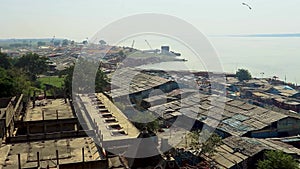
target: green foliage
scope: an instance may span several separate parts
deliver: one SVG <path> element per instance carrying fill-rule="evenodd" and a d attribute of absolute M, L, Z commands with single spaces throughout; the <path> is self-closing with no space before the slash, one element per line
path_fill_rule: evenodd
<path fill-rule="evenodd" d="M 123 50 L 120 50 L 118 53 L 119 56 L 124 56 L 124 54 Z"/>
<path fill-rule="evenodd" d="M 0 68 L 0 89 L 1 87 L 0 93 L 0 97 L 9 97 L 17 95 L 22 93 L 27 94 L 29 91 L 31 84 L 26 75 L 20 70 L 16 69 L 12 69 L 6 70 L 2 68 Z"/>
<path fill-rule="evenodd" d="M 222 138 L 216 134 L 214 133 L 211 134 L 208 130 L 202 130 L 204 131 L 197 130 L 199 131 L 194 131 L 189 135 L 191 139 L 191 147 L 196 151 L 198 155 L 205 154 L 209 154 L 207 155 L 211 156 L 215 153 L 216 149 L 217 146 L 221 145 L 222 141 Z"/>
<path fill-rule="evenodd" d="M 62 46 L 68 46 L 69 42 L 67 39 L 64 39 L 62 42 Z"/>
<path fill-rule="evenodd" d="M 11 60 L 7 55 L 8 54 L 1 53 L 0 51 L 0 67 L 5 68 L 3 69 L 7 69 L 11 68 L 12 65 Z"/>
<path fill-rule="evenodd" d="M 160 128 L 158 119 L 152 114 L 149 112 L 141 113 L 143 112 L 136 112 L 136 113 L 132 118 L 133 124 L 140 130 L 142 130 L 146 127 L 148 131 L 155 132 Z"/>
<path fill-rule="evenodd" d="M 71 66 L 65 69 L 60 72 L 60 76 L 61 76 L 65 75 L 64 84 L 65 89 L 67 94 L 71 96 L 72 92 L 72 82 L 73 76 L 74 66 Z"/>
<path fill-rule="evenodd" d="M 16 48 L 25 47 L 29 47 L 29 44 L 25 43 L 26 44 L 20 43 L 12 43 L 14 44 L 9 44 L 9 47 L 12 48 Z"/>
<path fill-rule="evenodd" d="M 102 70 L 98 69 L 96 76 L 95 83 L 96 87 L 95 85 L 95 91 L 98 92 L 96 93 L 103 92 L 108 85 L 109 84 L 108 81 L 108 77 L 106 75 Z"/>
<path fill-rule="evenodd" d="M 209 139 L 202 144 L 202 149 L 201 153 L 206 154 L 207 152 L 210 156 L 213 155 L 216 151 L 216 147 L 220 145 L 222 141 L 222 138 L 215 134 L 213 134 L 208 138 Z"/>
<path fill-rule="evenodd" d="M 10 76 L 6 70 L 2 68 L 0 68 L 0 96 L 2 97 L 6 97 L 13 96 L 13 95 L 15 92 L 15 87 L 16 83 L 13 78 L 14 77 Z"/>
<path fill-rule="evenodd" d="M 89 44 L 88 43 L 87 39 L 86 41 L 85 39 L 82 43 L 85 45 Z"/>
<path fill-rule="evenodd" d="M 46 77 L 42 77 L 38 78 L 38 80 L 41 84 L 42 88 L 46 87 L 45 86 L 45 85 L 49 85 L 54 86 L 58 88 L 62 88 L 64 84 L 64 78 L 62 78 L 54 76 L 48 76 Z"/>
<path fill-rule="evenodd" d="M 91 61 L 86 60 L 82 59 L 78 59 L 77 63 L 76 71 L 74 71 L 75 67 L 73 66 L 62 71 L 61 72 L 60 76 L 65 75 L 65 85 L 67 93 L 70 95 L 72 91 L 72 86 L 76 86 L 79 87 L 75 89 L 77 93 L 92 92 L 103 92 L 108 85 L 108 78 L 104 72 L 99 68 L 97 68 L 98 66 L 97 64 Z M 76 76 L 76 79 L 81 81 L 80 82 L 76 81 L 73 80 L 73 76 Z M 95 81 L 94 88 L 92 88 L 93 84 L 90 83 L 94 81 Z"/>
<path fill-rule="evenodd" d="M 103 40 L 101 40 L 99 41 L 100 45 L 106 45 L 107 43 Z"/>
<path fill-rule="evenodd" d="M 237 77 L 239 81 L 250 80 L 252 77 L 249 71 L 245 69 L 238 69 L 238 71 L 236 73 L 236 77 Z"/>
<path fill-rule="evenodd" d="M 44 57 L 41 57 L 37 54 L 30 53 L 25 55 L 24 55 L 20 58 L 17 61 L 15 65 L 17 67 L 21 69 L 29 75 L 30 79 L 34 81 L 37 79 L 37 75 L 44 73 L 48 70 L 48 66 L 47 62 L 48 58 Z"/>
<path fill-rule="evenodd" d="M 18 59 L 13 59 L 8 57 L 6 54 L 0 53 L 0 86 L 1 90 L 0 93 L 0 97 L 9 97 L 21 94 L 22 92 L 25 96 L 29 96 L 35 88 L 34 85 L 36 83 L 35 78 L 38 74 L 44 71 L 47 67 L 46 58 L 42 58 L 40 57 L 36 54 L 28 54 Z"/>
<path fill-rule="evenodd" d="M 264 155 L 265 157 L 265 159 L 258 162 L 257 168 L 260 169 L 298 169 L 299 164 L 291 157 L 293 156 L 288 155 L 281 151 L 275 150 L 277 151 L 266 151 Z"/>
<path fill-rule="evenodd" d="M 37 44 L 38 47 L 43 46 L 47 45 L 46 44 L 46 42 L 38 41 Z"/>
<path fill-rule="evenodd" d="M 61 41 L 57 40 L 58 41 L 54 41 L 53 45 L 54 43 L 54 46 L 59 46 L 61 43 Z"/>
<path fill-rule="evenodd" d="M 22 93 L 26 96 L 28 96 L 29 95 L 32 88 L 32 82 L 31 82 L 26 74 L 26 73 L 21 70 L 16 68 L 13 68 L 8 71 L 11 76 L 12 76 L 15 83 L 14 88 L 14 93 L 10 94 L 13 95 L 17 95 Z"/>

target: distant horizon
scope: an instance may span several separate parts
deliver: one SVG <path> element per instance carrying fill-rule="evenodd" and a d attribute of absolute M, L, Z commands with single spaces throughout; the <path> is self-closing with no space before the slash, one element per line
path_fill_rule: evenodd
<path fill-rule="evenodd" d="M 231 37 L 300 37 L 300 33 L 271 33 L 273 34 L 269 33 L 271 34 L 240 34 L 226 35 L 224 36 Z"/>
<path fill-rule="evenodd" d="M 255 34 L 233 34 L 215 35 L 207 35 L 207 37 L 267 37 L 265 38 L 272 37 L 300 37 L 300 33 L 259 33 Z M 52 37 L 32 37 L 22 38 L 12 37 L 10 38 L 0 38 L 0 41 L 18 40 L 51 40 L 54 38 Z M 59 40 L 67 39 L 70 40 L 74 40 L 74 39 L 66 37 L 57 37 L 54 39 Z M 84 39 L 81 41 L 85 40 L 87 39 Z"/>

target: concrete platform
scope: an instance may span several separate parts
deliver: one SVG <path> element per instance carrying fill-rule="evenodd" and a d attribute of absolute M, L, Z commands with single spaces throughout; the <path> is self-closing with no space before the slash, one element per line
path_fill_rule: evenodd
<path fill-rule="evenodd" d="M 56 150 L 58 150 L 59 160 L 59 164 L 79 163 L 83 161 L 82 152 L 82 148 L 84 148 L 84 162 L 103 161 L 107 160 L 103 156 L 101 152 L 99 152 L 95 144 L 91 138 L 84 137 L 86 138 L 63 139 L 61 140 L 55 140 L 45 141 L 26 143 L 21 143 L 1 146 L 0 151 L 0 168 L 5 169 L 18 169 L 18 154 L 20 154 L 21 160 L 21 168 L 37 167 L 38 163 L 37 152 L 39 152 L 40 166 L 45 168 L 49 165 L 51 167 L 56 167 L 57 162 L 56 155 Z"/>
<path fill-rule="evenodd" d="M 43 99 L 45 100 L 36 101 L 35 103 L 35 107 L 34 109 L 31 102 L 31 104 L 28 109 L 26 113 L 26 116 L 24 121 L 34 121 L 43 120 L 43 111 L 44 113 L 44 120 L 53 120 L 57 119 L 57 111 L 58 113 L 58 119 L 63 119 L 74 118 L 69 102 L 65 103 L 64 99 L 54 99 L 56 100 L 50 99 Z"/>

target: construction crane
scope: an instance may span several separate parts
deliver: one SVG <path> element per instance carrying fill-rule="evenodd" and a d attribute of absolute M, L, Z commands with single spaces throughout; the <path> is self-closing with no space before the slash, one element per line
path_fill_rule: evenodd
<path fill-rule="evenodd" d="M 133 51 L 134 43 L 135 45 L 135 40 L 133 40 L 132 42 L 131 49 L 130 47 L 129 52 L 132 52 Z"/>
<path fill-rule="evenodd" d="M 149 42 L 146 40 L 145 41 L 149 47 L 151 49 L 149 50 L 145 50 L 142 52 L 153 53 L 157 53 L 161 50 L 155 49 L 153 49 Z"/>
<path fill-rule="evenodd" d="M 147 40 L 145 40 L 145 41 L 150 48 L 152 50 L 153 50 L 151 46 Z"/>
<path fill-rule="evenodd" d="M 252 8 L 249 4 L 245 3 L 242 3 L 242 5 L 247 6 L 251 11 L 252 9 Z"/>

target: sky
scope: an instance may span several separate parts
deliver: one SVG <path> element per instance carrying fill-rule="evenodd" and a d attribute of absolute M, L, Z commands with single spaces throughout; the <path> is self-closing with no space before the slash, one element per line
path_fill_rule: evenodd
<path fill-rule="evenodd" d="M 250 34 L 281 33 L 300 33 L 300 1 L 298 0 L 202 0 L 0 0 L 0 19 L 1 23 L 0 32 L 0 38 L 52 38 L 53 36 L 81 41 L 88 37 L 92 37 L 100 30 L 107 25 L 121 18 L 135 14 L 148 13 L 158 13 L 171 15 L 182 19 L 190 23 L 206 35 Z M 247 7 L 242 5 L 243 2 L 247 3 L 254 8 L 250 11 Z"/>

